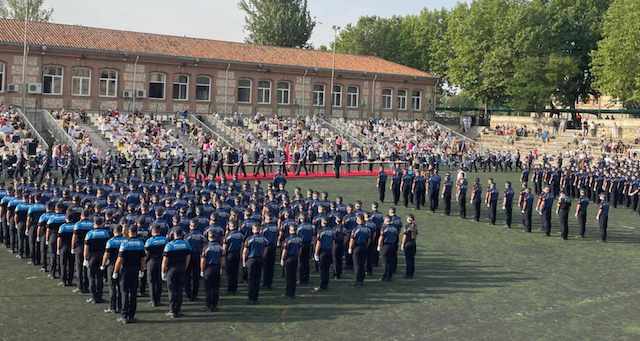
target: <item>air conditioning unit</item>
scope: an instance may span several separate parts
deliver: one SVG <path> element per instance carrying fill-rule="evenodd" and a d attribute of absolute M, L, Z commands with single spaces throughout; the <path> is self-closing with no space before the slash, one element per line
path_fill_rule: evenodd
<path fill-rule="evenodd" d="M 42 92 L 42 83 L 29 83 L 28 86 L 28 93 L 31 94 L 41 94 Z"/>
<path fill-rule="evenodd" d="M 8 84 L 7 88 L 7 92 L 12 93 L 19 92 L 21 89 L 21 85 L 19 84 Z"/>
<path fill-rule="evenodd" d="M 145 98 L 146 96 L 145 90 L 139 89 L 138 89 L 136 93 L 136 97 L 139 98 Z"/>
<path fill-rule="evenodd" d="M 133 91 L 131 90 L 123 90 L 123 94 L 122 97 L 125 98 L 132 98 L 133 96 Z"/>

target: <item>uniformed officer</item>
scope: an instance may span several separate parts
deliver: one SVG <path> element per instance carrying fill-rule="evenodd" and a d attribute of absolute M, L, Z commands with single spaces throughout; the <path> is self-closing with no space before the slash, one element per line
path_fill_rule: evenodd
<path fill-rule="evenodd" d="M 460 172 L 461 176 L 458 178 L 457 183 L 456 201 L 459 203 L 459 213 L 461 218 L 466 219 L 466 198 L 468 186 L 468 182 L 465 176 L 464 172 Z"/>
<path fill-rule="evenodd" d="M 413 278 L 415 271 L 416 240 L 418 233 L 417 227 L 415 222 L 415 218 L 412 214 L 408 215 L 402 236 L 401 249 L 404 253 L 405 257 L 405 263 L 406 267 L 405 278 Z"/>
<path fill-rule="evenodd" d="M 187 264 L 184 287 L 187 298 L 193 301 L 197 299 L 200 282 L 199 275 L 201 271 L 200 266 L 200 256 L 207 241 L 198 225 L 197 218 L 192 218 L 189 224 L 189 233 L 184 237 L 184 241 L 190 245 L 191 255 Z"/>
<path fill-rule="evenodd" d="M 511 182 L 507 181 L 505 184 L 505 188 L 502 208 L 505 212 L 505 221 L 506 227 L 510 229 L 512 224 L 512 211 L 513 207 L 514 193 Z"/>
<path fill-rule="evenodd" d="M 367 256 L 368 246 L 370 242 L 370 230 L 364 226 L 364 217 L 362 214 L 358 214 L 356 220 L 357 226 L 351 234 L 351 238 L 349 246 L 348 253 L 353 259 L 355 278 L 355 286 L 363 286 L 365 275 L 365 263 Z"/>
<path fill-rule="evenodd" d="M 104 227 L 104 219 L 100 216 L 95 216 L 93 223 L 93 229 L 88 232 L 85 237 L 83 255 L 84 259 L 83 266 L 88 269 L 89 287 L 92 297 L 87 300 L 87 302 L 96 304 L 103 303 L 102 295 L 103 293 L 103 285 L 104 273 L 101 268 L 101 264 L 105 253 L 106 245 L 111 236 L 109 230 Z"/>
<path fill-rule="evenodd" d="M 233 295 L 237 292 L 239 270 L 240 266 L 241 254 L 244 241 L 244 236 L 236 227 L 236 223 L 229 223 L 229 231 L 225 238 L 223 247 L 224 251 L 223 252 L 225 256 L 225 270 L 227 281 L 227 292 Z"/>
<path fill-rule="evenodd" d="M 208 310 L 212 312 L 217 309 L 219 298 L 219 292 L 221 272 L 221 263 L 223 255 L 223 248 L 216 239 L 215 231 L 208 231 L 207 235 L 208 243 L 207 247 L 203 250 L 200 262 L 200 267 L 202 270 L 201 275 L 204 279 L 205 290 L 206 294 L 206 306 Z"/>
<path fill-rule="evenodd" d="M 383 166 L 380 166 L 377 178 L 376 186 L 378 190 L 379 198 L 380 202 L 384 202 L 387 179 L 388 177 L 385 171 Z"/>
<path fill-rule="evenodd" d="M 402 178 L 402 184 L 401 184 L 404 206 L 405 208 L 408 207 L 409 201 L 413 202 L 413 197 L 411 196 L 413 180 L 414 177 L 412 173 L 409 172 L 409 170 L 405 170 L 403 175 Z"/>
<path fill-rule="evenodd" d="M 376 247 L 383 257 L 384 267 L 384 271 L 381 281 L 391 281 L 394 272 L 394 267 L 397 262 L 398 230 L 391 223 L 391 218 L 386 216 L 382 230 L 377 242 L 378 246 Z"/>
<path fill-rule="evenodd" d="M 478 179 L 477 177 L 476 180 L 473 186 L 472 191 L 470 202 L 474 207 L 474 218 L 476 222 L 480 221 L 481 206 L 482 200 L 482 190 L 479 177 Z"/>
<path fill-rule="evenodd" d="M 71 209 L 69 209 L 65 217 L 65 223 L 61 225 L 58 231 L 57 248 L 57 256 L 61 258 L 62 272 L 62 284 L 66 287 L 73 285 L 74 271 L 74 258 L 71 251 L 72 247 L 72 240 L 74 224 L 72 222 L 71 214 Z"/>
<path fill-rule="evenodd" d="M 275 265 L 276 251 L 278 232 L 277 225 L 273 223 L 270 215 L 267 214 L 263 216 L 262 235 L 268 242 L 268 244 L 265 249 L 265 253 L 263 259 L 263 288 L 267 289 L 271 289 L 273 280 Z"/>
<path fill-rule="evenodd" d="M 160 305 L 162 289 L 162 271 L 161 267 L 163 254 L 167 241 L 166 237 L 161 234 L 161 227 L 158 223 L 151 226 L 151 236 L 145 243 L 146 265 L 151 296 L 150 303 L 154 308 Z"/>
<path fill-rule="evenodd" d="M 47 222 L 47 231 L 45 237 L 46 243 L 50 250 L 51 256 L 51 264 L 49 272 L 49 276 L 52 278 L 57 278 L 55 274 L 59 274 L 61 278 L 60 258 L 58 254 L 58 233 L 60 226 L 66 222 L 66 215 L 64 214 L 65 206 L 64 202 L 58 202 L 56 205 L 56 210 L 55 214 L 51 216 Z"/>
<path fill-rule="evenodd" d="M 110 281 L 110 304 L 109 308 L 105 309 L 105 313 L 120 313 L 122 305 L 122 300 L 120 284 L 118 280 L 113 278 L 114 268 L 118 255 L 121 244 L 127 239 L 122 234 L 122 226 L 118 224 L 115 224 L 112 229 L 113 237 L 107 241 L 104 255 L 102 261 L 101 268 L 102 272 L 106 270 L 108 280 Z"/>
<path fill-rule="evenodd" d="M 90 216 L 92 214 L 87 210 L 83 210 L 79 221 L 75 223 L 73 227 L 72 246 L 72 252 L 75 256 L 76 273 L 78 278 L 78 288 L 75 290 L 84 293 L 89 293 L 89 285 L 88 268 L 83 265 L 84 261 L 83 248 L 84 250 L 84 241 L 87 233 L 93 229 L 93 222 Z"/>
<path fill-rule="evenodd" d="M 172 318 L 177 318 L 181 316 L 181 310 L 183 299 L 183 290 L 185 290 L 185 284 L 188 267 L 192 265 L 191 257 L 192 253 L 191 244 L 184 240 L 184 232 L 181 230 L 176 230 L 174 234 L 174 239 L 166 244 L 164 249 L 162 263 L 162 278 L 166 280 L 169 293 L 169 297 L 170 303 L 169 310 L 166 315 Z M 198 272 L 195 281 L 199 281 L 200 272 Z M 197 269 L 200 269 L 200 264 L 197 260 Z"/>
<path fill-rule="evenodd" d="M 451 206 L 453 186 L 451 175 L 447 173 L 444 180 L 442 194 L 442 198 L 444 202 L 444 211 L 445 215 L 449 216 L 451 213 Z"/>
<path fill-rule="evenodd" d="M 285 295 L 290 298 L 295 298 L 298 264 L 299 257 L 302 249 L 302 239 L 296 235 L 296 226 L 292 224 L 288 226 L 288 235 L 283 244 L 280 264 L 284 268 L 286 287 L 285 291 L 286 291 Z"/>
<path fill-rule="evenodd" d="M 537 212 L 541 215 L 542 221 L 542 229 L 545 233 L 546 236 L 550 236 L 551 230 L 552 229 L 551 222 L 551 215 L 554 198 L 553 194 L 549 186 L 545 186 L 543 190 L 542 194 L 539 198 L 537 206 Z"/>
<path fill-rule="evenodd" d="M 402 180 L 402 175 L 399 169 L 396 168 L 392 177 L 390 188 L 392 192 L 394 205 L 398 205 L 398 204 L 400 200 L 401 186 Z"/>
<path fill-rule="evenodd" d="M 116 260 L 112 276 L 113 279 L 120 279 L 120 286 L 123 305 L 121 310 L 122 316 L 118 320 L 125 324 L 134 322 L 137 308 L 137 299 L 138 279 L 142 276 L 144 269 L 144 264 L 143 260 L 144 254 L 144 244 L 141 238 L 138 237 L 138 231 L 135 225 L 128 228 L 128 239 L 123 241 L 119 249 L 117 261 Z"/>
<path fill-rule="evenodd" d="M 252 235 L 245 241 L 242 258 L 243 262 L 243 267 L 247 269 L 248 279 L 248 304 L 257 304 L 259 295 L 260 283 L 263 261 L 264 251 L 268 244 L 268 242 L 260 233 L 260 225 L 255 223 L 252 227 Z"/>
<path fill-rule="evenodd" d="M 438 169 L 434 169 L 433 174 L 429 177 L 428 181 L 429 193 L 430 208 L 433 213 L 438 209 L 439 201 L 441 178 L 438 173 Z"/>
<path fill-rule="evenodd" d="M 519 207 L 521 211 L 522 217 L 523 232 L 532 232 L 532 215 L 534 203 L 534 197 L 531 188 L 524 188 L 520 195 L 519 203 Z M 524 183 L 522 187 L 525 187 Z"/>
<path fill-rule="evenodd" d="M 580 197 L 576 206 L 575 216 L 577 219 L 579 227 L 579 234 L 581 238 L 584 238 L 586 233 L 586 228 L 587 216 L 588 208 L 590 201 L 584 189 L 580 189 Z"/>
<path fill-rule="evenodd" d="M 596 220 L 598 221 L 600 232 L 600 239 L 603 243 L 607 241 L 608 218 L 609 210 L 609 203 L 606 199 L 606 195 L 603 193 L 601 193 L 599 199 L 600 197 L 600 203 L 598 211 L 596 216 Z"/>
<path fill-rule="evenodd" d="M 568 221 L 570 206 L 571 208 L 571 201 L 564 191 L 561 191 L 559 197 L 557 205 L 556 214 L 558 214 L 560 222 L 561 233 L 561 237 L 564 241 L 568 239 L 569 229 Z"/>
<path fill-rule="evenodd" d="M 421 170 L 413 179 L 412 192 L 414 199 L 414 203 L 417 210 L 419 210 L 421 206 L 425 205 L 426 189 L 426 180 L 423 172 Z"/>
<path fill-rule="evenodd" d="M 297 234 L 302 240 L 302 248 L 299 260 L 299 278 L 300 284 L 309 284 L 309 276 L 310 270 L 309 263 L 312 256 L 312 250 L 314 235 L 314 230 L 313 225 L 305 221 L 305 217 L 301 215 L 298 219 L 299 226 L 298 224 Z"/>
<path fill-rule="evenodd" d="M 499 194 L 495 183 L 493 179 L 488 179 L 489 183 L 487 191 L 485 198 L 485 203 L 489 211 L 489 219 L 491 224 L 495 226 L 497 215 L 497 208 L 498 198 Z"/>
<path fill-rule="evenodd" d="M 321 231 L 319 232 L 315 246 L 314 258 L 319 263 L 320 273 L 320 284 L 319 289 L 324 290 L 328 289 L 329 279 L 329 274 L 333 256 L 331 255 L 335 245 L 335 232 L 328 224 L 328 220 L 323 219 L 321 223 Z"/>

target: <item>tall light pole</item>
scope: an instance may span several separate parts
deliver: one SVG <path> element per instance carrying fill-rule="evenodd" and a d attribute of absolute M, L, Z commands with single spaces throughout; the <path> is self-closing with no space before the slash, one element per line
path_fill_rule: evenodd
<path fill-rule="evenodd" d="M 335 76 L 336 58 L 337 36 L 338 32 L 342 28 L 336 25 L 333 25 L 332 28 L 334 31 L 333 55 L 332 65 L 332 69 L 330 85 L 330 113 L 332 117 L 333 115 L 334 99 L 334 80 Z"/>
<path fill-rule="evenodd" d="M 26 79 L 26 74 L 27 52 L 27 26 L 29 18 L 30 0 L 23 0 L 26 2 L 25 6 L 26 10 L 24 20 L 24 34 L 23 49 L 22 72 L 22 78 L 21 82 L 22 88 L 22 110 L 26 116 L 26 102 L 27 86 L 25 81 Z"/>

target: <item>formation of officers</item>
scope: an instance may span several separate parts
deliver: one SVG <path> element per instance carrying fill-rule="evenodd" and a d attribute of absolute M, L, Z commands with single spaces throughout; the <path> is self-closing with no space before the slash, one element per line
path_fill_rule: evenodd
<path fill-rule="evenodd" d="M 638 164 L 626 159 L 612 161 L 568 158 L 568 161 L 558 157 L 554 166 L 544 155 L 541 164 L 533 165 L 534 159 L 527 156 L 527 162 L 519 163 L 522 172 L 520 177 L 521 187 L 518 195 L 509 181 L 505 182 L 502 194 L 496 182 L 490 178 L 484 191 L 479 177 L 471 185 L 464 170 L 460 169 L 454 178 L 448 172 L 444 177 L 440 177 L 437 165 L 427 165 L 423 167 L 407 167 L 403 169 L 396 167 L 392 172 L 389 188 L 392 192 L 392 200 L 395 205 L 402 203 L 406 207 L 413 203 L 418 210 L 427 205 L 432 212 L 436 212 L 442 201 L 444 214 L 451 215 L 453 201 L 458 205 L 460 218 L 467 218 L 467 199 L 473 210 L 473 220 L 480 222 L 482 206 L 486 206 L 488 219 L 492 226 L 496 224 L 500 207 L 504 213 L 504 222 L 507 228 L 512 228 L 514 205 L 520 212 L 523 231 L 532 232 L 533 211 L 540 215 L 541 224 L 540 229 L 549 237 L 552 230 L 552 217 L 554 210 L 559 219 L 560 235 L 565 241 L 569 236 L 569 216 L 573 213 L 579 228 L 578 234 L 582 239 L 586 236 L 588 222 L 588 209 L 590 205 L 598 205 L 594 223 L 598 225 L 601 242 L 607 241 L 608 218 L 610 205 L 617 207 L 623 205 L 639 213 L 640 179 L 636 176 Z M 380 201 L 384 203 L 389 175 L 380 167 L 376 181 Z M 572 211 L 572 198 L 578 201 Z M 531 177 L 533 189 L 529 186 Z"/>
<path fill-rule="evenodd" d="M 264 189 L 259 181 L 252 184 L 221 180 L 195 183 L 174 180 L 142 182 L 134 176 L 126 182 L 110 178 L 94 183 L 80 180 L 68 187 L 49 177 L 39 186 L 24 177 L 0 189 L 0 240 L 17 256 L 39 267 L 66 287 L 77 286 L 76 291 L 89 294 L 88 303 L 103 303 L 103 288 L 105 279 L 110 288 L 109 307 L 105 312 L 121 313 L 120 321 L 126 324 L 135 320 L 137 297 L 149 294 L 151 306 L 160 305 L 165 280 L 169 295 L 169 317 L 180 317 L 183 294 L 190 300 L 197 300 L 202 277 L 206 299 L 206 308 L 212 312 L 217 308 L 223 271 L 228 294 L 236 295 L 240 280 L 248 284 L 248 304 L 257 304 L 260 288 L 272 289 L 277 261 L 282 265 L 282 276 L 286 278 L 285 296 L 295 298 L 297 284 L 309 284 L 312 265 L 320 274 L 319 290 L 328 290 L 330 277 L 340 278 L 345 270 L 354 270 L 356 287 L 381 263 L 383 268 L 381 280 L 390 281 L 397 269 L 399 250 L 404 252 L 406 268 L 405 277 L 414 276 L 417 229 L 414 217 L 409 215 L 404 223 L 392 207 L 386 214 L 379 212 L 375 202 L 368 211 L 358 202 L 346 205 L 339 196 L 332 202 L 326 193 L 307 191 L 306 195 L 297 187 L 291 197 L 285 189 L 286 180 L 280 175 Z"/>

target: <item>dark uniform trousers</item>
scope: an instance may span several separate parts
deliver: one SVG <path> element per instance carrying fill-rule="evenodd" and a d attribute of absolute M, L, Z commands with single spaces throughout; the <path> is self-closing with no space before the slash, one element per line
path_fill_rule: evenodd
<path fill-rule="evenodd" d="M 481 203 L 480 201 L 476 201 L 475 203 L 474 201 L 474 207 L 475 213 L 474 217 L 475 221 L 479 222 L 480 221 L 481 211 Z"/>
<path fill-rule="evenodd" d="M 37 240 L 37 233 L 38 227 L 36 223 L 30 227 L 27 232 L 29 243 L 31 261 L 33 265 L 39 265 L 41 256 L 40 253 L 40 244 Z"/>
<path fill-rule="evenodd" d="M 84 258 L 82 248 L 79 247 L 74 250 L 75 261 L 76 273 L 78 280 L 78 287 L 82 293 L 89 293 L 89 277 L 87 271 L 89 270 L 83 266 Z"/>
<path fill-rule="evenodd" d="M 296 290 L 297 273 L 298 263 L 298 259 L 297 255 L 292 257 L 287 257 L 285 260 L 284 266 L 286 285 L 286 295 L 289 297 L 294 297 Z"/>
<path fill-rule="evenodd" d="M 231 252 L 226 255 L 225 264 L 225 269 L 227 281 L 227 291 L 231 293 L 237 293 L 239 270 L 240 254 L 237 252 Z"/>
<path fill-rule="evenodd" d="M 579 233 L 581 237 L 584 237 L 586 233 L 586 228 L 587 216 L 586 212 L 582 213 L 579 213 L 577 218 L 579 227 Z"/>
<path fill-rule="evenodd" d="M 548 209 L 542 212 L 542 223 L 543 231 L 545 232 L 546 236 L 550 236 L 551 230 L 552 229 L 551 222 L 551 209 Z"/>
<path fill-rule="evenodd" d="M 92 295 L 94 302 L 99 303 L 101 300 L 102 302 L 104 273 L 100 270 L 100 266 L 102 258 L 101 255 L 96 255 L 91 257 L 89 261 L 88 273 L 89 277 L 89 289 Z"/>
<path fill-rule="evenodd" d="M 424 189 L 420 188 L 416 188 L 415 193 L 415 205 L 416 209 L 420 209 L 424 204 L 423 200 L 425 195 Z"/>
<path fill-rule="evenodd" d="M 394 272 L 394 267 L 397 262 L 397 254 L 395 245 L 391 244 L 384 244 L 381 250 L 384 262 L 384 271 L 383 275 L 382 280 L 386 281 L 390 281 Z"/>
<path fill-rule="evenodd" d="M 505 208 L 505 223 L 508 228 L 511 228 L 512 224 L 513 213 L 512 210 L 512 206 L 508 205 Z"/>
<path fill-rule="evenodd" d="M 309 281 L 310 266 L 309 265 L 311 254 L 311 245 L 308 243 L 303 243 L 300 256 L 299 263 L 300 261 L 299 268 L 299 278 L 301 284 L 307 284 Z"/>
<path fill-rule="evenodd" d="M 161 264 L 161 260 L 152 258 L 147 262 L 147 272 L 149 285 L 151 296 L 151 302 L 155 305 L 159 305 L 161 300 L 162 288 Z"/>
<path fill-rule="evenodd" d="M 373 271 L 373 267 L 375 264 L 377 256 L 378 258 L 378 253 L 376 243 L 370 243 L 367 255 L 366 264 L 366 270 L 369 275 L 371 275 Z"/>
<path fill-rule="evenodd" d="M 460 195 L 458 201 L 459 199 L 459 209 L 460 217 L 463 217 L 461 218 L 466 219 L 466 195 Z"/>
<path fill-rule="evenodd" d="M 343 241 L 339 241 L 337 240 L 334 244 L 332 252 L 333 263 L 334 265 L 334 275 L 336 278 L 340 278 L 342 274 L 342 270 L 344 257 L 344 250 L 345 250 Z"/>
<path fill-rule="evenodd" d="M 449 194 L 450 195 L 445 195 L 443 199 L 444 201 L 444 212 L 446 215 L 450 215 L 451 213 L 451 195 Z"/>
<path fill-rule="evenodd" d="M 169 303 L 170 312 L 174 314 L 179 314 L 180 312 L 183 301 L 183 290 L 185 290 L 185 278 L 189 271 L 182 271 L 175 269 L 170 268 L 167 273 L 167 288 L 168 286 L 170 305 Z M 199 273 L 198 271 L 196 282 L 199 277 Z"/>
<path fill-rule="evenodd" d="M 118 313 L 121 311 L 122 305 L 122 294 L 120 285 L 120 281 L 112 278 L 113 272 L 113 265 L 110 265 L 107 269 L 107 277 L 110 282 L 110 308 L 113 312 Z"/>
<path fill-rule="evenodd" d="M 568 221 L 569 211 L 566 209 L 560 209 L 559 212 L 559 216 L 561 231 L 561 238 L 564 240 L 568 239 L 569 228 Z"/>
<path fill-rule="evenodd" d="M 263 265 L 263 261 L 261 257 L 257 257 L 255 258 L 249 258 L 246 263 L 248 275 L 248 297 L 249 301 L 256 302 L 259 297 L 259 288 L 262 270 Z"/>
<path fill-rule="evenodd" d="M 394 186 L 392 189 L 393 195 L 393 199 L 394 205 L 398 205 L 398 204 L 400 200 L 400 187 L 398 186 L 399 187 Z"/>
<path fill-rule="evenodd" d="M 404 187 L 402 192 L 403 196 L 403 200 L 405 208 L 406 206 L 407 208 L 410 200 L 411 188 Z"/>
<path fill-rule="evenodd" d="M 192 255 L 190 261 L 189 267 L 187 268 L 186 273 L 184 280 L 184 287 L 186 295 L 190 300 L 194 300 L 197 298 L 199 289 L 200 282 L 199 278 L 200 272 L 200 266 L 199 255 Z"/>
<path fill-rule="evenodd" d="M 435 212 L 437 209 L 439 205 L 439 200 L 438 191 L 431 191 L 430 194 L 430 208 L 432 212 Z"/>
<path fill-rule="evenodd" d="M 364 282 L 365 274 L 365 262 L 367 258 L 368 249 L 364 246 L 359 245 L 354 248 L 352 257 L 353 259 L 354 271 L 356 275 L 356 283 L 361 284 Z"/>
<path fill-rule="evenodd" d="M 328 289 L 329 279 L 329 274 L 332 261 L 332 254 L 330 250 L 321 250 L 319 255 L 320 275 L 320 289 Z"/>
<path fill-rule="evenodd" d="M 608 220 L 608 216 L 601 215 L 599 218 L 599 222 L 600 236 L 602 241 L 606 241 L 607 239 Z"/>
<path fill-rule="evenodd" d="M 405 243 L 404 248 L 405 259 L 406 271 L 405 276 L 409 278 L 413 278 L 415 271 L 415 264 L 416 244 L 413 240 Z"/>
<path fill-rule="evenodd" d="M 122 317 L 126 320 L 134 320 L 137 307 L 138 274 L 138 271 L 129 271 L 125 270 L 121 272 L 120 287 L 121 291 L 121 295 L 123 303 L 121 311 L 122 313 Z"/>
<path fill-rule="evenodd" d="M 56 273 L 60 274 L 60 256 L 57 255 L 57 241 L 55 237 L 56 236 L 51 235 L 49 242 L 49 246 L 51 257 L 51 261 L 50 272 L 51 276 L 55 278 L 56 274 Z"/>
<path fill-rule="evenodd" d="M 378 188 L 379 198 L 379 200 L 381 203 L 384 202 L 385 197 L 385 193 L 386 187 L 385 188 L 384 184 L 380 184 Z"/>
<path fill-rule="evenodd" d="M 496 224 L 497 212 L 497 204 L 496 202 L 492 202 L 490 203 L 489 212 L 489 219 L 491 224 L 494 225 Z"/>
<path fill-rule="evenodd" d="M 212 310 L 217 307 L 219 299 L 220 275 L 220 264 L 215 264 L 213 265 L 207 265 L 204 270 L 204 281 L 206 296 L 206 302 L 208 310 Z"/>
<path fill-rule="evenodd" d="M 71 285 L 73 281 L 74 275 L 74 255 L 72 255 L 70 249 L 61 249 L 62 265 L 62 279 L 65 285 Z"/>
<path fill-rule="evenodd" d="M 532 230 L 532 209 L 525 209 L 524 213 L 522 213 L 522 221 L 523 227 L 526 232 L 531 232 Z"/>
<path fill-rule="evenodd" d="M 263 278 L 262 283 L 264 288 L 271 288 L 273 280 L 274 275 L 275 261 L 275 256 L 276 250 L 274 246 L 269 246 L 264 249 L 263 262 Z"/>
<path fill-rule="evenodd" d="M 19 255 L 24 257 L 25 256 L 26 246 L 26 226 L 25 222 L 22 221 L 17 224 L 13 224 L 15 225 L 16 236 L 17 242 L 17 250 Z"/>

